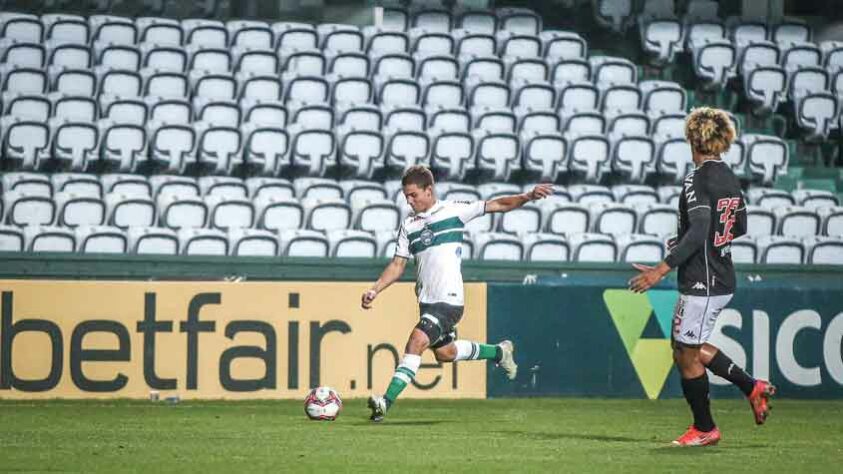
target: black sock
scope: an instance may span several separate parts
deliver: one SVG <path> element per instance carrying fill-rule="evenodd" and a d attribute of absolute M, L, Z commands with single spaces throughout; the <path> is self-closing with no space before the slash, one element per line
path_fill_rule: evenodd
<path fill-rule="evenodd" d="M 500 346 L 496 346 L 496 350 L 494 360 L 495 363 L 499 363 L 501 361 L 503 354 L 502 348 Z"/>
<path fill-rule="evenodd" d="M 714 374 L 723 378 L 729 381 L 735 385 L 743 392 L 745 396 L 749 396 L 753 389 L 756 380 L 751 377 L 741 368 L 733 363 L 733 361 L 721 351 L 718 351 L 707 366 Z"/>
<path fill-rule="evenodd" d="M 705 373 L 699 377 L 691 379 L 682 379 L 681 382 L 683 393 L 692 411 L 694 420 L 694 425 L 699 431 L 708 432 L 714 429 L 715 425 L 710 411 L 709 386 L 707 375 Z"/>

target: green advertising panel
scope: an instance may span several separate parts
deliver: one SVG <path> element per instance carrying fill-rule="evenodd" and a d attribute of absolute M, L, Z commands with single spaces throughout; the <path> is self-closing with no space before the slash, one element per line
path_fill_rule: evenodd
<path fill-rule="evenodd" d="M 678 292 L 672 289 L 656 289 L 643 294 L 635 294 L 623 288 L 592 285 L 582 286 L 539 280 L 538 284 L 527 285 L 507 284 L 490 285 L 488 293 L 488 336 L 491 341 L 509 338 L 515 342 L 520 370 L 516 383 L 509 383 L 489 372 L 489 397 L 514 396 L 551 396 L 555 395 L 664 398 L 681 396 L 678 374 L 672 364 L 670 341 L 670 327 Z M 769 379 L 778 386 L 780 396 L 796 398 L 838 398 L 843 396 L 843 354 L 840 349 L 843 336 L 843 293 L 833 288 L 807 288 L 760 285 L 737 293 L 728 306 L 722 311 L 710 340 L 756 377 Z M 739 392 L 724 380 L 711 376 L 714 396 L 740 396 Z"/>

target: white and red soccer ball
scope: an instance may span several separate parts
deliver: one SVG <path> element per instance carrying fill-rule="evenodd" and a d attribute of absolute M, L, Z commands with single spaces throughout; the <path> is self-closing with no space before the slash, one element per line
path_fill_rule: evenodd
<path fill-rule="evenodd" d="M 311 420 L 322 421 L 332 421 L 336 419 L 342 408 L 342 402 L 337 392 L 330 387 L 322 386 L 311 390 L 305 399 L 305 410 L 306 414 Z"/>

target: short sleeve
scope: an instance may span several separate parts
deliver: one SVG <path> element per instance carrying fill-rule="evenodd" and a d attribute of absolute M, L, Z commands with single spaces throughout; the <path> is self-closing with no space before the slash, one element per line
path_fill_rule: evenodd
<path fill-rule="evenodd" d="M 396 248 L 394 256 L 409 259 L 410 257 L 409 245 L 409 241 L 406 229 L 403 222 L 399 229 Z"/>
<path fill-rule="evenodd" d="M 463 223 L 467 223 L 472 220 L 485 214 L 485 209 L 486 201 L 480 200 L 478 201 L 452 201 L 451 203 L 454 207 L 459 218 Z"/>

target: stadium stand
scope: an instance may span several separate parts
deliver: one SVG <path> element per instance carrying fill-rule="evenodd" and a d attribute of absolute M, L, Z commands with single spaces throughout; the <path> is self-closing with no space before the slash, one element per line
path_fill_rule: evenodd
<path fill-rule="evenodd" d="M 593 30 L 571 31 L 548 28 L 537 13 L 525 8 L 473 9 L 386 7 L 382 23 L 363 27 L 336 24 L 89 15 L 0 13 L 0 76 L 2 80 L 0 240 L 1 250 L 277 256 L 390 257 L 399 220 L 409 212 L 395 181 L 413 164 L 429 165 L 437 175 L 440 198 L 483 199 L 529 189 L 532 182 L 557 183 L 557 195 L 504 216 L 486 216 L 468 225 L 463 258 L 539 261 L 658 261 L 665 253 L 662 241 L 676 230 L 675 207 L 682 180 L 693 166 L 684 134 L 684 114 L 701 104 L 727 105 L 741 134 L 725 160 L 745 184 L 751 232 L 732 246 L 736 261 L 759 263 L 843 263 L 843 223 L 837 150 L 841 135 L 843 43 L 814 41 L 811 28 L 799 22 L 768 24 L 718 17 L 716 2 L 693 0 L 679 10 L 672 0 L 593 1 L 593 16 L 602 34 L 617 38 L 632 27 L 641 35 L 637 55 L 623 56 L 603 49 Z"/>

